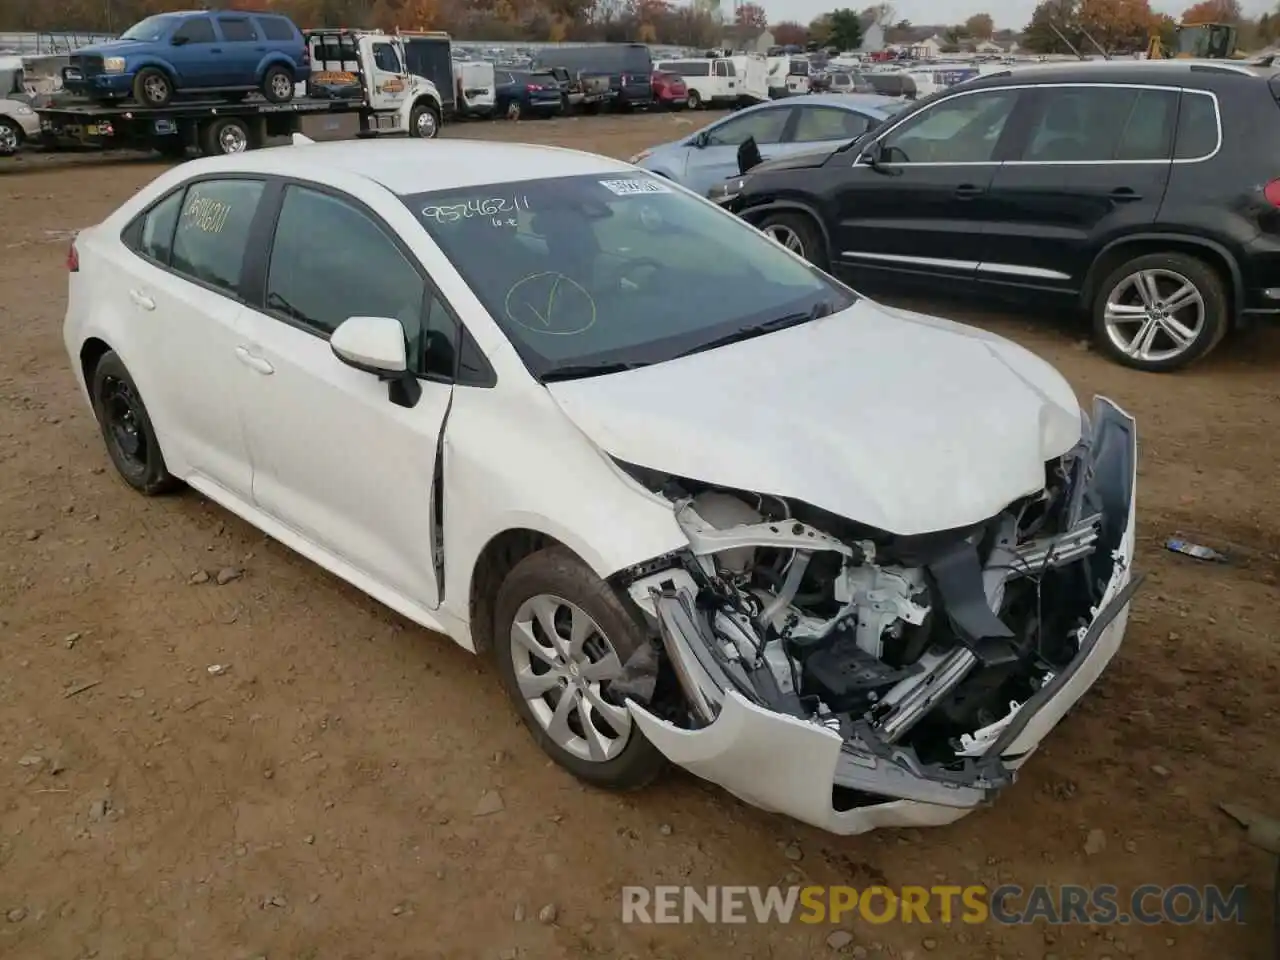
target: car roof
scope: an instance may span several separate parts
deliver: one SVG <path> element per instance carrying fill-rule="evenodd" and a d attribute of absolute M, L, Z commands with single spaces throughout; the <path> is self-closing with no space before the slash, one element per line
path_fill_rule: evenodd
<path fill-rule="evenodd" d="M 582 175 L 627 173 L 635 171 L 630 165 L 602 156 L 564 148 L 541 145 L 454 139 L 340 141 L 279 147 L 196 161 L 182 168 L 200 167 L 199 173 L 238 172 L 304 177 L 336 171 L 364 178 L 400 195 L 504 183 Z"/>
<path fill-rule="evenodd" d="M 1202 59 L 1145 60 L 1098 60 L 1012 65 L 1005 69 L 981 75 L 964 83 L 964 89 L 1024 83 L 1088 82 L 1151 83 L 1187 82 L 1199 76 L 1208 75 L 1250 77 L 1268 77 L 1275 73 L 1275 69 L 1249 65 L 1245 62 Z"/>
<path fill-rule="evenodd" d="M 729 115 L 728 119 L 738 115 L 755 111 L 773 109 L 786 109 L 790 107 L 809 104 L 832 106 L 855 112 L 867 111 L 888 113 L 885 109 L 888 105 L 898 103 L 897 98 L 874 94 L 841 94 L 815 93 L 783 98 L 754 105 Z"/>

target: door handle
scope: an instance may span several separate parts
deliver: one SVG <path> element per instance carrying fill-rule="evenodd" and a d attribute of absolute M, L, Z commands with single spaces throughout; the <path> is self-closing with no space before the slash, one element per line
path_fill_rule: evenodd
<path fill-rule="evenodd" d="M 235 351 L 238 359 L 247 366 L 257 372 L 264 375 L 268 375 L 274 372 L 274 367 L 269 361 L 252 353 L 249 349 L 243 346 L 236 346 Z"/>
<path fill-rule="evenodd" d="M 216 47 L 211 47 L 208 52 L 215 53 L 219 53 L 223 52 L 222 48 Z"/>
<path fill-rule="evenodd" d="M 975 197 L 985 192 L 983 188 L 977 186 L 972 184 L 964 184 L 957 187 L 955 191 L 956 196 L 963 199 Z"/>
<path fill-rule="evenodd" d="M 1119 202 L 1130 202 L 1142 200 L 1142 195 L 1131 188 L 1127 187 L 1122 187 L 1112 190 L 1109 196 L 1113 200 Z"/>
<path fill-rule="evenodd" d="M 140 290 L 132 289 L 128 292 L 130 297 L 135 304 L 143 309 L 150 311 L 155 309 L 155 301 Z"/>

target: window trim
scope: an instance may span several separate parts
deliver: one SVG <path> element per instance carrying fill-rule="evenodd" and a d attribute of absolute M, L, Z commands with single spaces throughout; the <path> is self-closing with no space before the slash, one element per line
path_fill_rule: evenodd
<path fill-rule="evenodd" d="M 287 190 L 291 186 L 321 194 L 347 204 L 367 216 L 392 243 L 423 281 L 424 291 L 421 307 L 424 312 L 429 300 L 434 298 L 454 322 L 457 330 L 453 375 L 449 378 L 415 369 L 420 364 L 412 362 L 410 372 L 420 381 L 486 388 L 496 387 L 497 381 L 492 365 L 469 332 L 459 313 L 441 292 L 417 257 L 399 235 L 389 227 L 380 215 L 359 198 L 329 185 L 287 176 L 270 176 L 269 181 L 274 190 L 269 203 L 271 213 L 269 221 L 255 225 L 245 252 L 255 250 L 262 251 L 252 268 L 253 298 L 245 304 L 253 310 L 309 335 L 328 342 L 332 336 L 266 305 L 271 259 L 274 248 L 277 228 Z M 484 369 L 472 378 L 460 378 L 462 354 L 469 339 L 476 355 L 483 361 Z"/>
<path fill-rule="evenodd" d="M 963 97 L 995 92 L 1075 88 L 1117 88 L 1171 92 L 1179 94 L 1179 113 L 1181 109 L 1181 97 L 1189 94 L 1209 97 L 1213 103 L 1217 129 L 1217 141 L 1213 151 L 1201 157 L 1133 160 L 1034 161 L 1000 160 L 954 162 L 908 162 L 891 164 L 896 167 L 988 167 L 1011 166 L 1023 167 L 1056 166 L 1139 165 L 1166 164 L 1182 165 L 1208 162 L 1222 150 L 1224 140 L 1220 102 L 1216 93 L 1208 90 L 1164 84 L 1128 82 L 1076 81 L 1040 84 L 1029 83 L 1001 85 L 956 91 L 951 95 L 942 97 L 901 118 L 864 147 L 853 160 L 853 167 L 869 168 L 867 148 L 879 144 L 900 126 L 941 105 Z M 1176 152 L 1177 133 L 1176 120 L 1171 153 Z"/>

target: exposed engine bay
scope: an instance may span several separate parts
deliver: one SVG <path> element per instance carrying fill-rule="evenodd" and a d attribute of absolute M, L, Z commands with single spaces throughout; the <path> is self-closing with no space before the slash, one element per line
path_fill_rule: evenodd
<path fill-rule="evenodd" d="M 1046 466 L 1044 487 L 984 522 L 966 528 L 906 537 L 887 534 L 784 497 L 714 487 L 624 464 L 634 478 L 672 501 L 690 549 L 626 572 L 625 587 L 654 622 L 660 638 L 648 663 L 634 659 L 616 690 L 678 728 L 695 731 L 713 725 L 731 692 L 754 706 L 835 732 L 843 745 L 834 778 L 833 804 L 840 809 L 907 799 L 959 806 L 971 806 L 1011 780 L 1014 772 L 1001 755 L 1015 730 L 1017 714 L 1078 660 L 1113 576 L 1125 561 L 1118 548 L 1130 519 L 1133 436 L 1118 436 L 1113 420 L 1096 433 L 1086 420 L 1080 445 Z"/>

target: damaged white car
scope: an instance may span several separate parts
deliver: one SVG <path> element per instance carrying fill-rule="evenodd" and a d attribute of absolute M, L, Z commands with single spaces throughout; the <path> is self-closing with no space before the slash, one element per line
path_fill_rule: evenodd
<path fill-rule="evenodd" d="M 978 330 L 873 304 L 710 202 L 622 163 L 553 148 L 441 141 L 306 145 L 194 162 L 166 174 L 73 244 L 65 343 L 121 477 L 145 494 L 189 485 L 419 623 L 493 656 L 514 703 L 545 752 L 576 775 L 600 785 L 639 787 L 672 761 L 757 805 L 839 833 L 953 821 L 997 792 L 1104 669 L 1120 645 L 1134 588 L 1135 423 L 1106 399 L 1084 412 L 1060 375 L 1022 348 Z"/>

